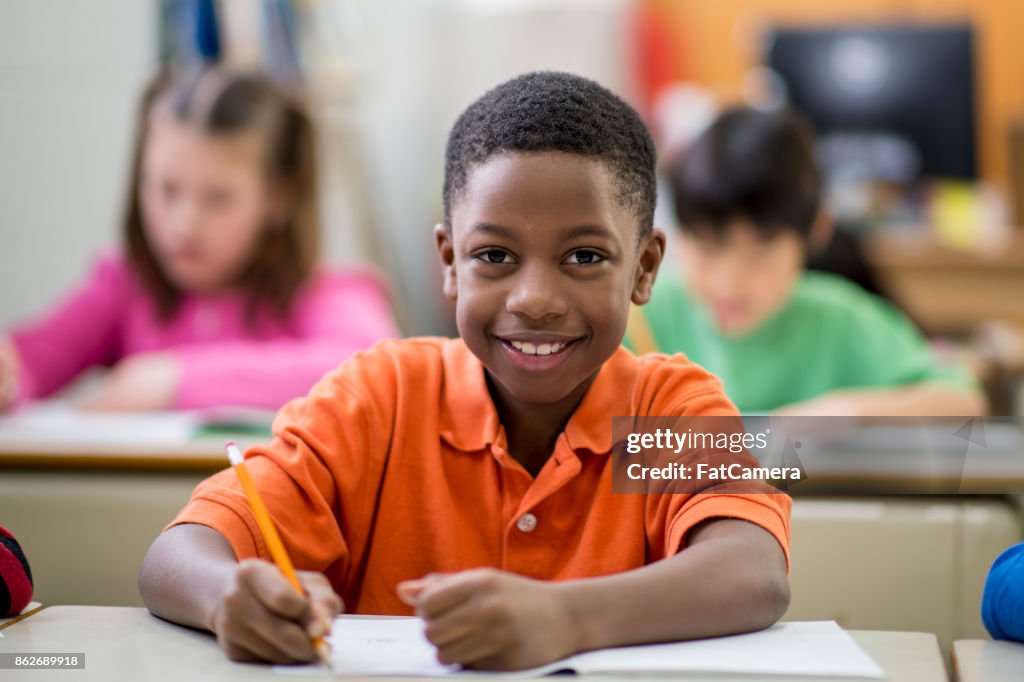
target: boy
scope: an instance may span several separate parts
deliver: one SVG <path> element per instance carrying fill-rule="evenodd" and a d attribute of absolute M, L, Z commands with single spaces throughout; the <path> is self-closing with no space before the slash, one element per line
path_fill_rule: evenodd
<path fill-rule="evenodd" d="M 722 114 L 669 173 L 681 230 L 682 280 L 664 276 L 644 314 L 657 351 L 681 353 L 720 377 L 729 396 L 744 413 L 769 412 L 808 415 L 974 415 L 984 413 L 984 398 L 971 378 L 964 373 L 936 365 L 921 334 L 894 307 L 838 276 L 804 270 L 807 254 L 827 242 L 832 226 L 820 207 L 821 181 L 816 163 L 813 137 L 806 125 L 791 112 L 770 113 L 737 107 Z M 633 325 L 629 333 L 634 347 L 641 338 Z"/>
<path fill-rule="evenodd" d="M 628 105 L 596 83 L 565 73 L 532 73 L 514 79 L 485 94 L 458 119 L 448 141 L 444 186 L 445 224 L 434 227 L 446 295 L 455 301 L 460 340 L 420 339 L 384 343 L 351 359 L 278 415 L 272 444 L 248 452 L 248 464 L 306 586 L 307 599 L 299 598 L 271 563 L 231 471 L 218 474 L 197 488 L 190 503 L 150 549 L 139 582 L 147 606 L 159 617 L 214 631 L 229 657 L 239 660 L 308 661 L 315 655 L 308 639 L 326 632 L 330 618 L 342 609 L 356 613 L 418 614 L 442 662 L 491 669 L 525 668 L 598 647 L 718 635 L 765 628 L 781 616 L 788 604 L 789 498 L 782 494 L 612 495 L 611 487 L 612 415 L 736 415 L 716 378 L 681 358 L 637 358 L 620 346 L 630 303 L 646 303 L 663 253 L 664 235 L 651 227 L 655 196 L 655 152 L 645 125 Z"/>

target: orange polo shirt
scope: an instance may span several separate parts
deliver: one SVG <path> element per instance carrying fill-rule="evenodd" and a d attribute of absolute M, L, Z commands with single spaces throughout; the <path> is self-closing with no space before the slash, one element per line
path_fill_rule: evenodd
<path fill-rule="evenodd" d="M 734 415 L 736 411 L 716 378 L 679 355 L 637 357 L 622 347 L 606 362 L 558 439 L 551 457 L 534 478 L 510 456 L 504 431 L 486 386 L 484 368 L 462 341 L 430 338 L 385 342 L 355 356 L 320 381 L 308 396 L 285 405 L 275 420 L 273 442 L 246 452 L 247 464 L 297 568 L 324 572 L 351 613 L 411 614 L 395 593 L 397 583 L 433 572 L 451 572 L 487 566 L 541 579 L 558 580 L 610 574 L 634 569 L 684 550 L 688 531 L 704 520 L 719 517 L 745 519 L 773 533 L 788 556 L 790 499 L 785 494 L 613 495 L 611 481 L 612 415 Z M 204 524 L 226 536 L 238 558 L 270 557 L 234 473 L 229 468 L 201 483 L 174 522 Z"/>

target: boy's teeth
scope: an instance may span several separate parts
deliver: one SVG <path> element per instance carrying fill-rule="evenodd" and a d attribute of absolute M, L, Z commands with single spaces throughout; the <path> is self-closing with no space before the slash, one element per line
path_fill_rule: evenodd
<path fill-rule="evenodd" d="M 530 342 L 520 342 L 514 340 L 510 342 L 513 347 L 525 354 L 538 355 L 547 355 L 559 352 L 564 346 L 564 344 L 558 343 L 546 343 L 534 344 Z"/>

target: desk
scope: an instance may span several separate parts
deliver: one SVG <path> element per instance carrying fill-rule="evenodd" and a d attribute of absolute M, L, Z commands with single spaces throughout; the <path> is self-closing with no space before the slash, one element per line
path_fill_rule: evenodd
<path fill-rule="evenodd" d="M 61 671 L 59 679 L 88 680 L 144 679 L 149 680 L 282 680 L 266 666 L 235 664 L 225 658 L 210 635 L 160 621 L 141 608 L 59 606 L 47 608 L 7 628 L 0 650 L 24 652 L 86 653 L 85 671 Z M 851 635 L 888 672 L 887 682 L 945 682 L 947 678 L 935 637 L 924 633 L 855 631 Z M 5 671 L 3 675 L 6 682 L 42 679 L 38 671 Z M 715 682 L 757 682 L 768 679 L 778 682 L 778 678 L 714 676 Z M 687 680 L 710 679 L 698 676 L 682 676 Z M 802 682 L 813 682 L 821 678 L 801 677 Z M 600 677 L 603 682 L 626 678 Z M 631 682 L 644 678 L 629 676 Z"/>
<path fill-rule="evenodd" d="M 199 437 L 176 447 L 72 446 L 65 437 L 48 443 L 36 440 L 23 442 L 0 435 L 0 522 L 15 534 L 28 557 L 35 578 L 35 597 L 44 603 L 142 605 L 135 584 L 144 554 L 160 531 L 186 503 L 195 485 L 212 473 L 228 466 L 222 447 L 228 436 Z"/>
<path fill-rule="evenodd" d="M 44 607 L 38 601 L 32 601 L 18 614 L 14 616 L 0 618 L 0 630 L 12 624 L 17 621 L 28 617 Z"/>
<path fill-rule="evenodd" d="M 988 570 L 997 555 L 1022 538 L 1017 513 L 1009 501 L 988 497 L 952 497 L 910 496 L 886 497 L 852 496 L 844 497 L 795 497 L 792 515 L 791 600 L 786 620 L 835 620 L 845 629 L 920 631 L 934 632 L 947 654 L 955 640 L 985 636 L 979 607 Z"/>
<path fill-rule="evenodd" d="M 961 682 L 1017 682 L 1024 678 L 1024 644 L 1000 641 L 960 640 L 954 643 L 954 661 L 955 679 Z"/>
<path fill-rule="evenodd" d="M 978 323 L 991 319 L 1024 320 L 1024 301 L 1013 292 L 1024 291 L 1024 232 L 1012 231 L 1004 240 L 974 251 L 959 250 L 940 244 L 935 237 L 917 232 L 902 234 L 897 231 L 886 231 L 866 239 L 865 246 L 867 259 L 882 281 L 930 333 L 960 335 L 969 334 Z"/>
<path fill-rule="evenodd" d="M 791 620 L 835 620 L 848 629 L 929 631 L 937 634 L 945 650 L 956 639 L 984 636 L 977 609 L 988 568 L 997 554 L 1022 538 L 1015 509 L 1003 499 L 990 497 L 875 496 L 817 497 L 797 496 L 792 519 L 793 545 Z M 144 453 L 85 467 L 58 466 L 45 454 L 39 467 L 6 467 L 0 453 L 0 520 L 15 533 L 28 556 L 35 578 L 35 598 L 46 604 L 143 605 L 136 589 L 138 571 L 149 545 L 186 502 L 197 483 L 224 464 L 220 457 L 212 458 L 208 471 L 162 470 L 149 466 Z M 848 586 L 842 591 L 834 590 L 837 583 Z"/>

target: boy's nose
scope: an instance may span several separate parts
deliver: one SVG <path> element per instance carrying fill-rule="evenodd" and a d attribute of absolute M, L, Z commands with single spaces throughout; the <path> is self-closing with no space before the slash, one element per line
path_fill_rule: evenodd
<path fill-rule="evenodd" d="M 726 261 L 713 271 L 707 280 L 713 292 L 720 297 L 733 298 L 739 297 L 745 288 L 744 284 L 749 276 L 746 265 L 737 261 Z"/>
<path fill-rule="evenodd" d="M 565 314 L 568 308 L 564 294 L 564 287 L 559 287 L 553 274 L 543 272 L 535 268 L 522 272 L 510 289 L 506 302 L 506 308 L 509 312 L 537 320 L 552 316 L 559 316 Z"/>

